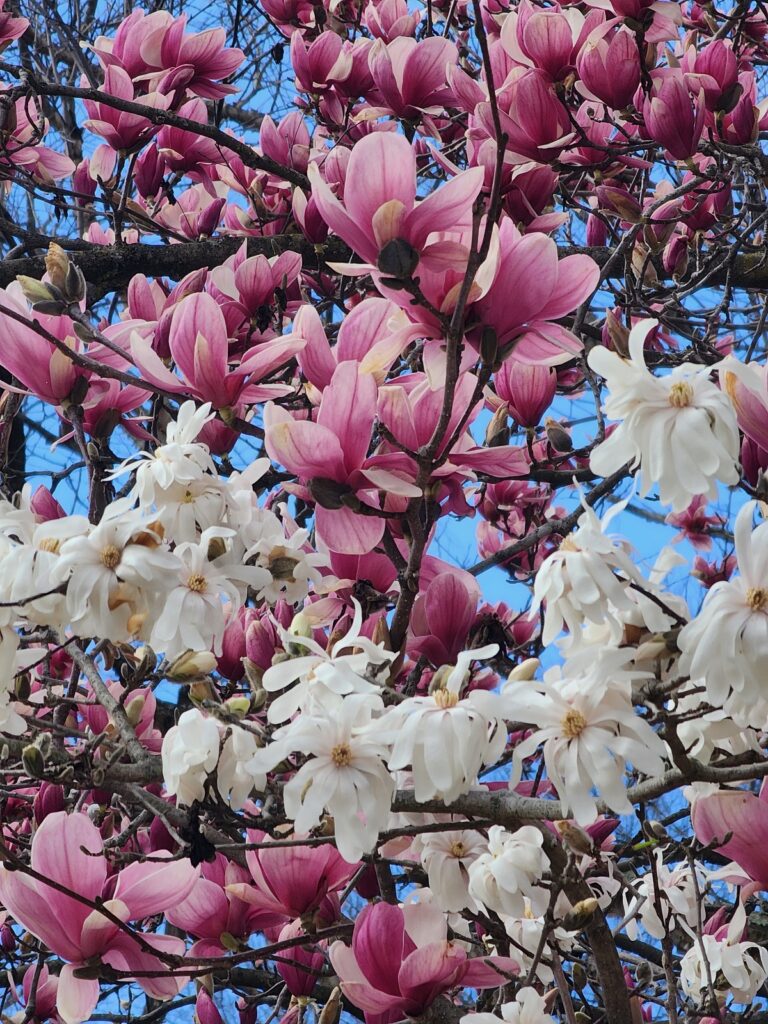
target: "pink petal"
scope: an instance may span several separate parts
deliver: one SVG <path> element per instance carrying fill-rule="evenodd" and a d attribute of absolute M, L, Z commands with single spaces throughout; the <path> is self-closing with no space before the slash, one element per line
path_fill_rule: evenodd
<path fill-rule="evenodd" d="M 98 979 L 82 979 L 74 976 L 74 971 L 77 964 L 64 964 L 59 975 L 56 1002 L 58 1015 L 65 1024 L 81 1024 L 89 1019 L 97 1005 L 100 993 L 100 987 Z"/>

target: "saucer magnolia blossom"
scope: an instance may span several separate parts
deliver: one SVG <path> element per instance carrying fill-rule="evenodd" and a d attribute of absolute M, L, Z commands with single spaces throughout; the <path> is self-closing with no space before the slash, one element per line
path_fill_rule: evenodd
<path fill-rule="evenodd" d="M 706 845 L 713 844 L 719 853 L 733 860 L 761 890 L 768 889 L 768 788 L 764 781 L 758 795 L 743 789 L 721 789 L 694 795 L 691 801 L 691 821 L 697 840 Z"/>
<path fill-rule="evenodd" d="M 114 921 L 131 922 L 158 915 L 188 897 L 199 873 L 187 861 L 157 862 L 164 854 L 154 854 L 154 863 L 135 862 L 122 869 L 108 885 L 108 864 L 102 853 L 101 833 L 85 814 L 60 811 L 47 816 L 33 837 L 30 865 L 35 876 L 0 865 L 0 900 L 17 921 L 66 962 L 59 973 L 56 1002 L 57 1014 L 65 1024 L 78 1024 L 89 1019 L 101 995 L 98 974 L 87 977 L 77 976 L 78 969 L 102 963 L 121 971 L 160 972 L 156 977 L 138 976 L 137 983 L 154 999 L 164 1000 L 174 997 L 187 980 L 168 969 L 160 956 L 184 957 L 184 939 L 153 933 L 141 933 L 142 944 Z M 46 884 L 46 879 L 92 902 L 104 899 L 103 905 L 111 917 Z M 146 951 L 147 944 L 159 955 Z"/>
<path fill-rule="evenodd" d="M 470 959 L 464 949 L 447 940 L 447 924 L 444 913 L 434 904 L 418 902 L 396 906 L 380 903 L 367 907 L 356 917 L 351 947 L 336 941 L 329 950 L 331 963 L 341 982 L 342 991 L 353 1004 L 364 1011 L 367 1024 L 391 1024 L 405 1017 L 419 1018 L 441 994 L 458 987 L 495 988 L 519 970 L 517 962 L 507 957 L 481 957 Z"/>
<path fill-rule="evenodd" d="M 389 132 L 375 132 L 359 141 L 353 148 L 346 173 L 343 201 L 337 198 L 325 181 L 317 164 L 310 164 L 309 171 L 313 197 L 321 215 L 333 232 L 340 237 L 365 261 L 365 265 L 345 265 L 340 268 L 346 274 L 366 274 L 377 268 L 386 273 L 385 267 L 379 264 L 379 256 L 388 243 L 401 239 L 423 262 L 434 262 L 442 266 L 454 256 L 455 247 L 450 242 L 427 245 L 429 236 L 436 232 L 457 231 L 470 222 L 472 206 L 483 184 L 483 169 L 474 168 L 461 173 L 417 203 L 416 159 L 412 146 L 403 136 Z"/>

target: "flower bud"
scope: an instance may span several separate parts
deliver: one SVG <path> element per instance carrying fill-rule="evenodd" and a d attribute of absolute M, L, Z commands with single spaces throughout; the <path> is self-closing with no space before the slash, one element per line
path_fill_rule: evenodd
<path fill-rule="evenodd" d="M 235 716 L 242 719 L 250 711 L 251 703 L 250 699 L 244 695 L 240 695 L 229 698 L 225 701 L 223 706 L 226 711 Z"/>
<path fill-rule="evenodd" d="M 22 289 L 23 294 L 34 310 L 43 312 L 49 315 L 58 315 L 64 312 L 65 306 L 61 294 L 45 283 L 36 279 L 20 274 L 16 279 Z"/>
<path fill-rule="evenodd" d="M 341 991 L 340 986 L 335 986 L 328 1000 L 319 1015 L 317 1024 L 338 1024 L 340 1019 L 342 1006 Z"/>
<path fill-rule="evenodd" d="M 379 253 L 377 261 L 377 268 L 384 274 L 398 280 L 407 280 L 411 278 L 419 262 L 419 254 L 405 239 L 395 238 L 386 243 Z"/>
<path fill-rule="evenodd" d="M 141 718 L 146 702 L 146 697 L 144 693 L 138 693 L 125 702 L 125 708 L 126 718 L 133 728 L 137 726 Z"/>
<path fill-rule="evenodd" d="M 599 908 L 599 903 L 597 899 L 593 897 L 589 897 L 579 901 L 562 918 L 561 925 L 564 930 L 574 932 L 581 931 L 589 922 Z"/>
<path fill-rule="evenodd" d="M 199 652 L 187 651 L 172 661 L 165 671 L 166 678 L 174 682 L 185 682 L 189 680 L 199 678 L 213 671 L 216 667 L 217 661 L 215 656 L 209 651 L 203 651 Z"/>
<path fill-rule="evenodd" d="M 70 265 L 69 259 L 63 248 L 54 242 L 51 242 L 47 253 L 44 259 L 46 270 L 51 284 L 61 292 L 65 293 L 67 277 Z"/>
<path fill-rule="evenodd" d="M 528 658 L 515 667 L 510 673 L 508 677 L 508 681 L 529 681 L 533 679 L 537 670 L 540 666 L 540 661 L 536 658 Z"/>

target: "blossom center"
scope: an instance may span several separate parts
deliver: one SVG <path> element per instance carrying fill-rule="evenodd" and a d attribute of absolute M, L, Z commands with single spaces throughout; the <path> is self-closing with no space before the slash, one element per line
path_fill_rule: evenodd
<path fill-rule="evenodd" d="M 433 694 L 434 702 L 442 709 L 449 709 L 455 707 L 458 702 L 458 693 L 441 688 L 436 690 Z"/>
<path fill-rule="evenodd" d="M 197 593 L 204 593 L 207 589 L 207 581 L 204 575 L 197 573 L 192 573 L 187 580 L 187 586 L 190 591 Z"/>
<path fill-rule="evenodd" d="M 693 400 L 694 394 L 692 385 L 686 381 L 677 381 L 671 385 L 669 392 L 669 401 L 670 405 L 676 408 L 681 408 L 688 407 Z"/>
<path fill-rule="evenodd" d="M 453 857 L 460 859 L 464 857 L 466 852 L 465 846 L 462 840 L 456 840 L 451 844 L 450 851 Z"/>
<path fill-rule="evenodd" d="M 340 768 L 347 767 L 351 764 L 352 758 L 352 752 L 348 744 L 342 743 L 334 746 L 330 753 L 331 760 L 336 767 Z"/>
<path fill-rule="evenodd" d="M 119 564 L 121 556 L 121 552 L 119 548 L 112 544 L 108 545 L 102 549 L 100 556 L 103 564 L 107 569 L 114 569 Z"/>
<path fill-rule="evenodd" d="M 586 718 L 578 709 L 572 708 L 567 711 L 562 721 L 562 730 L 564 737 L 570 740 L 578 738 L 588 725 Z"/>
<path fill-rule="evenodd" d="M 753 588 L 748 589 L 746 595 L 746 605 L 753 611 L 758 611 L 763 610 L 768 600 L 768 590 L 761 588 Z"/>
<path fill-rule="evenodd" d="M 58 554 L 62 542 L 56 538 L 48 537 L 43 539 L 38 543 L 39 550 L 50 553 Z"/>

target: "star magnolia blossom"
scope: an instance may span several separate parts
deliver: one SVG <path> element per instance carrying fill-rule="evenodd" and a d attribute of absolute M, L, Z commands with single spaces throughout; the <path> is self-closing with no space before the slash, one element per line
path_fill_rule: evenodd
<path fill-rule="evenodd" d="M 272 770 L 292 753 L 309 754 L 309 759 L 286 784 L 283 792 L 286 815 L 295 822 L 297 831 L 307 833 L 318 824 L 325 812 L 333 816 L 336 846 L 345 861 L 357 861 L 372 850 L 387 819 L 395 784 L 384 763 L 389 747 L 382 738 L 380 726 L 376 718 L 384 708 L 381 698 L 374 694 L 351 693 L 343 698 L 332 696 L 323 703 L 314 701 L 295 719 L 274 734 L 273 742 L 254 757 L 254 767 L 260 770 Z"/>
<path fill-rule="evenodd" d="M 621 421 L 616 429 L 591 452 L 590 467 L 596 473 L 606 477 L 628 463 L 639 468 L 642 479 L 641 496 L 646 496 L 653 484 L 658 484 L 660 500 L 678 513 L 687 508 L 694 497 L 704 494 L 712 501 L 718 497 L 718 482 L 734 485 L 739 481 L 738 461 L 740 440 L 735 412 L 727 395 L 710 380 L 711 367 L 688 363 L 675 367 L 669 375 L 657 378 L 647 368 L 644 348 L 646 339 L 658 322 L 644 319 L 633 328 L 629 337 L 629 361 L 598 345 L 589 353 L 589 366 L 608 380 L 609 395 L 603 409 L 608 417 Z"/>
<path fill-rule="evenodd" d="M 574 643 L 585 618 L 596 624 L 601 624 L 611 617 L 610 608 L 627 613 L 634 611 L 634 601 L 627 591 L 627 581 L 640 581 L 638 572 L 629 556 L 626 543 L 604 532 L 611 519 L 621 511 L 624 503 L 619 503 L 607 512 L 601 522 L 591 507 L 585 507 L 575 530 L 561 542 L 560 547 L 543 562 L 534 580 L 534 599 L 530 614 L 532 618 L 544 602 L 547 610 L 541 639 L 545 645 L 551 643 L 566 625 Z M 620 617 L 614 612 L 613 619 L 620 633 L 623 627 Z"/>
<path fill-rule="evenodd" d="M 362 624 L 362 610 L 358 602 L 354 601 L 355 614 L 348 632 L 334 643 L 328 652 L 310 637 L 303 636 L 297 631 L 280 631 L 284 645 L 287 651 L 306 650 L 310 653 L 293 657 L 272 666 L 263 674 L 262 685 L 267 692 L 286 691 L 271 701 L 268 710 L 268 721 L 275 723 L 285 722 L 300 710 L 305 710 L 309 699 L 316 703 L 322 702 L 325 696 L 354 694 L 377 694 L 381 689 L 369 676 L 372 668 L 388 665 L 395 657 L 394 653 L 384 649 L 383 644 L 374 644 L 369 638 L 359 635 Z M 355 651 L 348 654 L 343 651 Z"/>
<path fill-rule="evenodd" d="M 646 873 L 633 886 L 639 899 L 629 900 L 625 891 L 625 906 L 627 913 L 636 913 L 643 928 L 654 937 L 660 939 L 679 921 L 694 930 L 698 920 L 699 904 L 697 894 L 703 892 L 706 886 L 706 879 L 703 872 L 699 872 L 695 880 L 689 865 L 685 864 L 670 868 L 664 864 L 661 849 L 653 850 L 655 869 Z M 631 928 L 634 922 L 630 922 L 627 933 L 636 938 L 636 928 Z"/>
<path fill-rule="evenodd" d="M 503 752 L 508 737 L 498 694 L 483 690 L 474 690 L 461 700 L 460 692 L 469 675 L 469 666 L 472 660 L 494 657 L 499 647 L 494 644 L 479 649 L 462 652 L 443 685 L 428 696 L 408 698 L 388 710 L 380 724 L 393 748 L 388 763 L 392 771 L 411 766 L 416 799 L 422 802 L 438 797 L 448 804 L 470 789 L 483 765 L 495 763 Z"/>
<path fill-rule="evenodd" d="M 466 1015 L 460 1018 L 460 1024 L 499 1024 L 500 1019 L 509 1024 L 554 1024 L 554 1018 L 546 1012 L 548 1002 L 534 988 L 525 987 L 518 990 L 515 1001 L 505 1003 L 500 1007 L 501 1013 L 501 1018 L 491 1013 L 475 1013 Z"/>
<path fill-rule="evenodd" d="M 741 710 L 749 716 L 752 704 L 753 726 L 763 727 L 765 668 L 768 646 L 768 525 L 765 521 L 752 530 L 755 503 L 749 502 L 739 511 L 734 528 L 735 547 L 740 572 L 738 576 L 717 583 L 708 590 L 700 612 L 680 633 L 677 644 L 682 652 L 681 670 L 704 682 L 709 702 L 717 707 L 724 707 L 732 689 L 738 697 Z"/>
<path fill-rule="evenodd" d="M 477 830 L 458 830 L 429 833 L 416 837 L 414 845 L 420 852 L 420 861 L 428 875 L 429 885 L 439 904 L 445 911 L 452 912 L 467 908 L 473 911 L 477 909 L 475 902 L 469 894 L 469 871 L 472 865 L 488 848 L 488 843 Z"/>
<path fill-rule="evenodd" d="M 538 884 L 549 867 L 549 859 L 543 849 L 544 836 L 536 826 L 525 826 L 511 834 L 501 826 L 492 826 L 488 835 L 488 849 L 470 865 L 468 893 L 480 907 L 513 917 L 522 917 L 528 908 L 534 913 L 543 913 L 549 901 L 549 891 Z"/>
<path fill-rule="evenodd" d="M 709 989 L 709 978 L 712 978 L 719 1001 L 724 1004 L 729 994 L 736 1003 L 750 1006 L 759 990 L 768 976 L 768 952 L 754 942 L 741 941 L 746 923 L 746 915 L 743 905 L 739 904 L 727 928 L 722 928 L 714 935 L 705 933 L 701 935 L 701 945 L 697 939 L 682 959 L 680 966 L 680 979 L 684 993 L 701 1004 L 706 1000 Z"/>
<path fill-rule="evenodd" d="M 615 650 L 611 657 L 604 657 L 597 666 L 580 668 L 579 674 L 569 675 L 569 664 L 549 669 L 542 682 L 510 682 L 501 691 L 509 719 L 530 723 L 536 729 L 514 749 L 517 778 L 523 764 L 541 745 L 548 776 L 563 803 L 563 815 L 572 814 L 579 825 L 590 825 L 597 816 L 597 801 L 592 791 L 594 787 L 605 802 L 616 813 L 631 814 L 633 809 L 626 792 L 624 780 L 628 763 L 652 776 L 663 773 L 664 744 L 646 721 L 638 716 L 632 705 L 631 684 L 638 676 L 624 668 L 631 655 L 631 650 Z"/>

